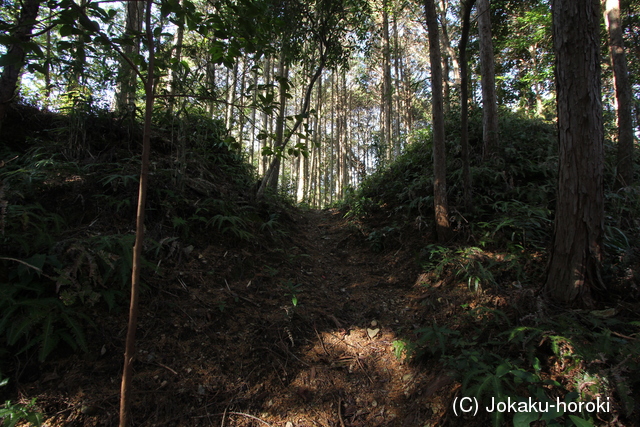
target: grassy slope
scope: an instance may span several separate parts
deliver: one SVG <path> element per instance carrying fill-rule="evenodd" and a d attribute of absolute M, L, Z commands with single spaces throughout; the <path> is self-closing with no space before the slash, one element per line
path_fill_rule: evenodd
<path fill-rule="evenodd" d="M 554 125 L 505 113 L 501 117 L 501 146 L 497 155 L 484 165 L 479 162 L 481 119 L 477 111 L 471 120 L 470 139 L 472 147 L 473 211 L 467 212 L 462 209 L 461 166 L 455 117 L 448 122 L 449 180 L 450 211 L 457 237 L 447 246 L 435 245 L 433 232 L 431 150 L 429 135 L 411 145 L 393 164 L 367 178 L 359 190 L 352 193 L 340 206 L 360 229 L 375 250 L 390 251 L 409 246 L 423 269 L 422 281 L 425 290 L 422 300 L 424 324 L 410 337 L 398 344 L 418 361 L 441 361 L 462 386 L 462 395 L 472 395 L 482 399 L 516 399 L 589 401 L 610 398 L 613 406 L 609 414 L 579 413 L 570 414 L 597 425 L 632 424 L 637 415 L 640 392 L 640 344 L 637 338 L 640 326 L 636 305 L 640 296 L 638 254 L 640 201 L 637 187 L 607 193 L 605 245 L 608 253 L 603 272 L 609 290 L 599 296 L 598 311 L 566 310 L 542 299 L 538 294 L 544 275 L 547 249 L 552 237 L 557 155 Z M 513 421 L 525 425 L 539 417 L 551 425 L 581 423 L 567 415 L 547 413 L 516 416 Z M 607 184 L 613 183 L 613 169 L 608 166 Z M 494 413 L 494 424 L 505 420 Z"/>

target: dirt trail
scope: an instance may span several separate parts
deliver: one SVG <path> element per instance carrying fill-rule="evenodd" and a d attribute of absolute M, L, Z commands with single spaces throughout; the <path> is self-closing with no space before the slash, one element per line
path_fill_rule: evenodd
<path fill-rule="evenodd" d="M 231 250 L 213 244 L 200 252 L 194 250 L 184 267 L 151 282 L 155 297 L 143 298 L 138 333 L 138 358 L 135 365 L 133 406 L 135 426 L 274 426 L 284 427 L 417 426 L 441 424 L 448 415 L 449 402 L 455 390 L 451 381 L 434 366 L 434 372 L 400 361 L 394 354 L 394 340 L 413 337 L 412 331 L 424 322 L 417 301 L 423 290 L 415 284 L 417 275 L 411 251 L 405 248 L 381 255 L 370 250 L 358 228 L 349 225 L 336 210 L 295 213 L 288 233 L 289 245 L 282 251 L 254 255 L 247 248 Z M 45 364 L 21 389 L 25 396 L 37 396 L 42 409 L 49 415 L 49 425 L 116 425 L 118 397 L 126 312 L 101 322 L 98 334 L 90 338 L 95 347 L 89 356 L 73 356 Z"/>

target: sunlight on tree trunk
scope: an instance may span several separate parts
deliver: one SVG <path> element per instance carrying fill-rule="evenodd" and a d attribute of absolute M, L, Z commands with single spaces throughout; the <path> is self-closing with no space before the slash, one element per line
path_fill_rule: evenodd
<path fill-rule="evenodd" d="M 602 0 L 605 5 L 605 23 L 608 29 L 610 54 L 613 70 L 617 107 L 618 141 L 617 164 L 617 184 L 621 187 L 633 185 L 633 145 L 634 141 L 632 111 L 632 94 L 623 39 L 623 30 L 621 21 L 619 0 Z"/>

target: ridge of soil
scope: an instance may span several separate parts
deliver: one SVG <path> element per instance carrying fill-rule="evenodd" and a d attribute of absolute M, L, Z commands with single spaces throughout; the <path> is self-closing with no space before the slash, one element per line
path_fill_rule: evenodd
<path fill-rule="evenodd" d="M 425 288 L 416 280 L 419 276 L 412 249 L 404 246 L 386 253 L 374 253 L 365 243 L 360 230 L 333 210 L 296 212 L 290 215 L 285 248 L 253 255 L 247 248 L 227 249 L 214 242 L 201 251 L 193 250 L 183 262 L 163 277 L 147 277 L 147 281 L 154 290 L 141 298 L 137 343 L 138 356 L 134 366 L 132 417 L 134 426 L 276 426 L 289 427 L 410 426 L 443 424 L 450 415 L 450 402 L 460 387 L 437 366 L 413 365 L 396 356 L 393 341 L 410 335 L 424 320 L 424 311 L 418 302 L 424 298 Z M 90 340 L 93 346 L 89 355 L 71 355 L 40 365 L 40 370 L 21 372 L 20 395 L 27 401 L 35 396 L 48 426 L 117 426 L 120 380 L 127 317 L 124 311 L 101 318 Z"/>

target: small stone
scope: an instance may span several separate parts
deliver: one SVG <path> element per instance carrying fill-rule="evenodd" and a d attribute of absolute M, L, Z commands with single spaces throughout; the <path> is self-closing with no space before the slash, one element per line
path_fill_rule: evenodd
<path fill-rule="evenodd" d="M 367 328 L 367 333 L 369 337 L 370 338 L 374 338 L 380 331 L 380 329 L 378 328 L 373 329 L 369 328 Z"/>
<path fill-rule="evenodd" d="M 99 410 L 99 408 L 93 405 L 82 405 L 80 412 L 85 415 L 92 416 L 97 414 Z"/>

